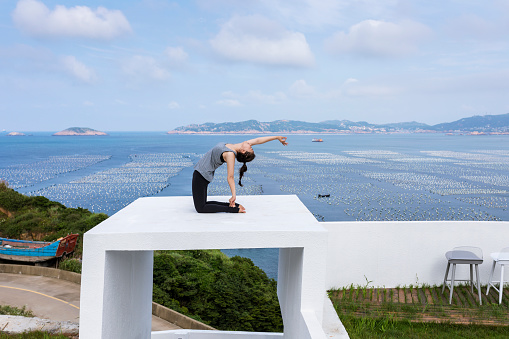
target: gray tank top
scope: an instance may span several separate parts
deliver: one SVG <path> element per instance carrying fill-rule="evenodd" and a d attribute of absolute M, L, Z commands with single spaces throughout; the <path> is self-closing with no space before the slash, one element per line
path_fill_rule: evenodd
<path fill-rule="evenodd" d="M 194 167 L 194 169 L 200 173 L 207 181 L 212 182 L 214 175 L 215 170 L 224 163 L 221 156 L 224 152 L 233 152 L 236 157 L 237 153 L 231 149 L 225 146 L 227 143 L 222 142 L 219 143 L 210 150 L 198 161 Z"/>

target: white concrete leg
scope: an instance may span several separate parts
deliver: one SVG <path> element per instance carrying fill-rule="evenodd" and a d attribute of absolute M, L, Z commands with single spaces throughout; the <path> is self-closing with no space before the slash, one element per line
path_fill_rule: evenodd
<path fill-rule="evenodd" d="M 324 298 L 326 295 L 325 281 L 326 271 L 326 262 L 320 259 L 326 257 L 326 246 L 315 246 L 313 247 L 307 247 L 304 251 L 303 269 L 305 273 L 302 278 L 302 290 L 307 292 L 302 294 L 301 309 L 306 310 L 313 310 L 319 323 L 323 324 L 323 318 Z"/>
<path fill-rule="evenodd" d="M 152 295 L 153 279 L 153 251 L 107 251 L 105 261 L 104 292 L 104 306 L 102 326 L 102 339 L 150 338 L 151 328 Z"/>
<path fill-rule="evenodd" d="M 279 253 L 278 280 L 278 288 L 277 292 L 284 324 L 284 338 L 291 339 L 309 338 L 304 335 L 305 328 L 303 319 L 300 312 L 301 306 L 302 284 L 303 248 L 280 248 Z"/>
<path fill-rule="evenodd" d="M 323 258 L 324 254 L 325 246 L 319 246 L 311 248 L 306 248 L 306 252 L 301 248 L 281 248 L 279 256 L 278 289 L 278 293 L 284 325 L 284 338 L 299 339 L 315 338 L 326 337 L 322 327 L 323 313 L 323 305 L 325 293 L 325 262 L 318 258 Z M 302 291 L 306 291 L 305 295 Z"/>
<path fill-rule="evenodd" d="M 94 339 L 101 338 L 101 334 L 103 317 L 103 297 L 104 293 L 103 289 L 104 283 L 105 261 L 105 252 L 100 246 L 99 242 L 94 242 L 90 236 L 85 235 L 84 240 L 83 260 L 82 267 L 81 283 L 80 306 L 80 324 L 79 335 L 81 339 Z"/>

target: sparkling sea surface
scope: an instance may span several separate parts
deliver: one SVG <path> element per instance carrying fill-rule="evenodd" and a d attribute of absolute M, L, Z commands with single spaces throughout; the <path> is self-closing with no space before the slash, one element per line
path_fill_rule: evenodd
<path fill-rule="evenodd" d="M 398 220 L 509 220 L 508 202 L 509 196 L 509 136 L 481 136 L 430 134 L 353 134 L 349 135 L 288 135 L 289 146 L 284 147 L 277 141 L 255 146 L 256 159 L 248 165 L 243 187 L 237 187 L 237 202 L 242 203 L 242 194 L 296 194 L 319 221 Z M 53 136 L 48 132 L 38 132 L 28 136 L 8 136 L 0 133 L 0 178 L 22 194 L 41 195 L 70 207 L 81 207 L 111 215 L 138 198 L 146 196 L 174 196 L 191 195 L 191 182 L 193 166 L 200 156 L 220 141 L 235 143 L 257 136 L 233 135 L 169 135 L 163 132 L 113 132 L 106 136 L 81 137 L 77 136 Z M 278 249 L 240 249 L 223 251 L 228 255 L 239 255 L 249 257 L 272 278 L 277 278 Z M 229 195 L 230 191 L 226 181 L 226 165 L 216 171 L 215 179 L 209 186 L 209 195 Z M 323 138 L 324 142 L 310 142 L 315 137 Z"/>

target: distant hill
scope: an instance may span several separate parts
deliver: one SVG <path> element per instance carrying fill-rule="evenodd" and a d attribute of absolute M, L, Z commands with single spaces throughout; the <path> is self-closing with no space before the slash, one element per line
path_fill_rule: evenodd
<path fill-rule="evenodd" d="M 54 134 L 52 135 L 57 136 L 92 136 L 103 135 L 101 136 L 107 135 L 105 132 L 97 131 L 93 129 L 89 128 L 79 127 L 72 127 Z"/>
<path fill-rule="evenodd" d="M 412 122 L 408 122 L 394 123 L 386 124 L 387 127 L 396 129 L 413 130 L 426 130 L 430 129 L 430 125 L 413 121 Z"/>
<path fill-rule="evenodd" d="M 249 121 L 236 122 L 195 124 L 179 127 L 167 133 L 173 134 L 190 133 L 190 134 L 197 133 L 207 134 L 210 133 L 243 133 L 247 134 L 258 133 L 303 133 L 318 132 L 335 133 L 348 130 L 346 127 L 337 126 L 325 123 L 313 123 L 300 121 L 286 120 L 279 120 L 271 122 L 260 122 L 256 120 L 247 120 Z"/>
<path fill-rule="evenodd" d="M 172 134 L 236 134 L 293 133 L 360 133 L 383 132 L 395 132 L 403 129 L 415 131 L 421 129 L 429 129 L 428 125 L 415 122 L 380 125 L 372 124 L 364 121 L 354 122 L 347 120 L 329 120 L 316 123 L 291 120 L 279 120 L 271 122 L 260 122 L 256 120 L 247 120 L 249 121 L 237 122 L 213 123 L 195 124 L 179 127 L 167 133 Z"/>
<path fill-rule="evenodd" d="M 474 117 L 465 118 L 452 122 L 447 123 L 443 123 L 432 126 L 432 130 L 443 131 L 467 131 L 490 132 L 509 132 L 509 113 L 498 115 L 472 116 Z"/>
<path fill-rule="evenodd" d="M 406 133 L 413 132 L 460 132 L 483 133 L 509 133 L 509 112 L 508 114 L 496 115 L 477 116 L 461 119 L 454 122 L 438 124 L 432 126 L 414 121 L 408 122 L 381 124 L 373 124 L 364 121 L 354 122 L 347 120 L 329 120 L 316 123 L 291 120 L 279 120 L 271 122 L 260 122 L 256 120 L 251 120 L 239 122 L 209 123 L 181 126 L 167 133 L 172 134 L 253 134 L 276 133 L 393 133 L 402 132 Z"/>
<path fill-rule="evenodd" d="M 344 127 L 350 129 L 353 127 L 362 128 L 381 129 L 385 129 L 390 131 L 403 129 L 406 130 L 413 130 L 411 131 L 422 129 L 429 129 L 430 126 L 426 124 L 413 121 L 411 122 L 394 123 L 384 124 L 372 124 L 364 121 L 354 122 L 347 120 L 328 120 L 321 123 L 324 123 Z"/>

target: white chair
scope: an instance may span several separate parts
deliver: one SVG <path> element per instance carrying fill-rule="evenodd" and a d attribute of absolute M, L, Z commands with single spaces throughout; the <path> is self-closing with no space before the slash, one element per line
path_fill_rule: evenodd
<path fill-rule="evenodd" d="M 489 293 L 490 287 L 492 287 L 499 292 L 499 304 L 501 304 L 503 292 L 504 282 L 504 265 L 509 265 L 509 247 L 505 247 L 499 252 L 491 253 L 491 258 L 493 259 L 493 263 L 489 278 L 489 280 L 486 295 L 490 294 Z M 493 278 L 495 268 L 497 263 L 501 266 L 500 273 L 500 280 L 496 281 L 492 280 Z M 494 283 L 499 283 L 499 287 L 497 288 Z"/>
<path fill-rule="evenodd" d="M 448 261 L 448 262 L 444 279 L 442 293 L 444 292 L 446 285 L 450 290 L 449 304 L 451 304 L 452 300 L 454 285 L 455 281 L 470 281 L 471 289 L 473 294 L 473 265 L 475 265 L 476 275 L 476 287 L 478 291 L 479 301 L 482 306 L 478 265 L 483 263 L 483 256 L 482 251 L 479 247 L 464 246 L 456 247 L 451 251 L 447 251 L 445 255 Z M 459 264 L 470 264 L 470 279 L 468 280 L 455 279 L 456 265 Z M 451 263 L 453 265 L 451 279 L 448 279 L 448 275 Z M 446 283 L 450 281 L 450 285 Z"/>

